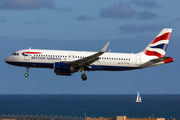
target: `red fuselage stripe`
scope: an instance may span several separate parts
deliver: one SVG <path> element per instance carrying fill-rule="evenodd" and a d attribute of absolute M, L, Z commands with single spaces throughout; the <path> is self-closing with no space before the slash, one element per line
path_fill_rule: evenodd
<path fill-rule="evenodd" d="M 41 54 L 43 52 L 24 52 L 22 53 L 29 54 Z"/>

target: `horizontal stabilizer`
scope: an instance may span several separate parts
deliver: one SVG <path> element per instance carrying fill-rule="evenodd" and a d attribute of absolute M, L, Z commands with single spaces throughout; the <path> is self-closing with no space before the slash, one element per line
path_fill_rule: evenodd
<path fill-rule="evenodd" d="M 166 57 L 156 58 L 158 59 L 153 59 L 150 61 L 158 62 L 163 61 L 171 57 L 167 56 L 164 56 Z"/>

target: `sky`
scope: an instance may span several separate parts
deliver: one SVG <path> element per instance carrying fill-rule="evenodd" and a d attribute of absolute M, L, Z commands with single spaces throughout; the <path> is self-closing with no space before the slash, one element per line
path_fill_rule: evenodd
<path fill-rule="evenodd" d="M 179 80 L 180 56 L 178 53 L 180 44 L 179 36 L 180 28 L 180 6 L 179 8 L 180 0 L 175 0 L 171 1 L 167 0 L 98 0 L 67 0 L 0 0 L 0 82 L 0 94 L 136 94 L 138 90 L 142 94 L 180 94 L 180 78 Z M 109 41 L 110 41 L 109 49 L 113 52 L 132 53 L 130 52 L 137 53 L 142 51 L 155 37 L 163 28 L 171 28 L 173 29 L 168 47 L 167 49 L 166 56 L 170 56 L 175 59 L 175 62 L 159 66 L 137 70 L 116 72 L 106 71 L 85 72 L 88 78 L 87 81 L 81 81 L 81 72 L 78 72 L 69 77 L 65 76 L 57 76 L 52 69 L 30 68 L 29 77 L 27 78 L 23 76 L 26 72 L 26 68 L 13 66 L 5 63 L 5 58 L 15 51 L 22 49 L 26 49 L 30 47 L 33 49 L 54 49 L 59 50 L 98 51 Z"/>

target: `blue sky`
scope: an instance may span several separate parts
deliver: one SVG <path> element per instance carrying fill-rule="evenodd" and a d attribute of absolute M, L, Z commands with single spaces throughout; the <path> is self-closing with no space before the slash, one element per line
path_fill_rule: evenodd
<path fill-rule="evenodd" d="M 138 90 L 142 94 L 180 94 L 179 85 L 180 84 L 179 75 L 180 62 L 179 50 L 180 40 L 179 42 L 180 21 L 179 6 L 180 2 L 176 0 L 171 1 L 165 0 L 96 0 L 98 1 L 82 0 L 70 1 L 64 0 L 0 0 L 0 72 L 0 94 L 136 94 Z M 30 68 L 29 77 L 25 78 L 24 76 L 26 69 L 22 67 L 17 67 L 9 65 L 4 62 L 4 59 L 12 53 L 18 50 L 29 48 L 50 49 L 98 51 L 109 41 L 111 42 L 108 48 L 115 52 L 136 53 L 142 51 L 163 28 L 173 28 L 166 55 L 174 58 L 175 62 L 160 66 L 131 71 L 115 72 L 86 72 L 89 79 L 85 82 L 80 79 L 81 72 L 75 73 L 72 77 L 56 76 L 51 69 Z"/>

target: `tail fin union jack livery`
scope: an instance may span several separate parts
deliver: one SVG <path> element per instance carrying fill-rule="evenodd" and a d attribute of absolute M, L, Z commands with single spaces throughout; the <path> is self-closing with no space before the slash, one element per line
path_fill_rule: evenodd
<path fill-rule="evenodd" d="M 106 52 L 107 48 L 108 47 L 110 42 L 109 42 L 98 52 L 73 51 L 57 50 L 34 49 L 29 48 L 29 49 L 18 50 L 10 56 L 5 59 L 5 62 L 9 64 L 17 66 L 26 67 L 27 69 L 25 75 L 27 77 L 29 76 L 28 72 L 30 67 L 39 68 L 49 68 L 54 69 L 54 73 L 57 75 L 61 75 L 70 76 L 74 73 L 79 71 L 82 72 L 81 78 L 85 81 L 87 78 L 86 74 L 85 76 L 85 71 L 121 71 L 139 69 L 165 64 L 167 63 L 174 62 L 174 59 L 165 55 L 169 41 L 172 30 L 168 28 L 164 28 L 155 38 L 142 52 L 134 54 L 130 53 L 120 53 Z"/>

